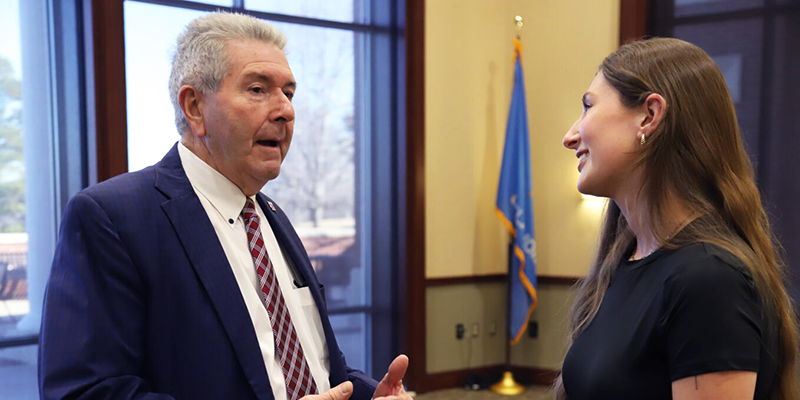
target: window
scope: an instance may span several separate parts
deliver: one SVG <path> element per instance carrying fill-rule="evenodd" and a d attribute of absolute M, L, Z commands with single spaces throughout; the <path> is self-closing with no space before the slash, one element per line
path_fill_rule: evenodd
<path fill-rule="evenodd" d="M 401 76 L 398 71 L 396 8 L 402 5 L 382 0 L 310 0 L 286 2 L 247 0 L 242 7 L 225 8 L 267 20 L 281 30 L 288 39 L 286 54 L 299 86 L 293 101 L 296 115 L 293 143 L 278 178 L 268 183 L 262 191 L 276 201 L 287 213 L 303 242 L 320 281 L 325 287 L 328 309 L 337 340 L 350 365 L 371 374 L 373 364 L 383 370 L 398 349 L 394 332 L 395 294 L 398 244 L 397 207 L 391 206 L 397 201 L 399 188 L 397 170 L 399 130 L 396 105 Z M 178 35 L 189 21 L 218 7 L 170 0 L 150 1 L 127 0 L 124 4 L 128 131 L 128 169 L 133 171 L 156 163 L 179 140 L 167 87 L 171 61 L 170 53 Z"/>
<path fill-rule="evenodd" d="M 78 59 L 80 45 L 77 12 L 74 2 L 0 0 L 0 93 L 0 397 L 7 399 L 29 399 L 38 397 L 36 370 L 36 346 L 45 287 L 55 246 L 60 212 L 67 200 L 86 184 L 85 143 L 85 111 L 82 86 L 83 76 Z"/>
<path fill-rule="evenodd" d="M 11 336 L 16 328 L 16 321 L 29 313 L 29 305 L 26 283 L 24 277 L 27 266 L 27 236 L 25 224 L 25 166 L 23 150 L 22 119 L 22 61 L 18 1 L 3 0 L 1 4 L 6 11 L 0 17 L 0 35 L 8 39 L 0 43 L 0 298 L 2 302 L 0 309 L 0 336 Z"/>

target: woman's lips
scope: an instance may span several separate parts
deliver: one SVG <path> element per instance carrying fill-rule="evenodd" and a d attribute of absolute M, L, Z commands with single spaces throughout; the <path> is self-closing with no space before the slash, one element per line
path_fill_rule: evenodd
<path fill-rule="evenodd" d="M 581 172 L 584 166 L 587 161 L 588 157 L 588 153 L 583 153 L 579 159 L 578 170 L 580 172 Z"/>

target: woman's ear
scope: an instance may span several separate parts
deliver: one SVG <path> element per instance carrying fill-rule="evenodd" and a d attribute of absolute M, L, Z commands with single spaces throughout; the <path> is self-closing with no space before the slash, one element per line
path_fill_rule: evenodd
<path fill-rule="evenodd" d="M 183 112 L 184 117 L 193 135 L 199 137 L 206 135 L 202 109 L 203 94 L 193 86 L 185 85 L 181 87 L 178 95 L 179 103 Z"/>
<path fill-rule="evenodd" d="M 639 127 L 640 128 L 640 132 L 646 139 L 659 126 L 663 119 L 667 109 L 667 104 L 665 99 L 660 94 L 652 93 L 645 99 L 642 110 L 644 114 L 644 117 Z"/>

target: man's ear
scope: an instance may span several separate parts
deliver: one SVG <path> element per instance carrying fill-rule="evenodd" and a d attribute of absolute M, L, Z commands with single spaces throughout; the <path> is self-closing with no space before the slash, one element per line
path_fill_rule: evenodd
<path fill-rule="evenodd" d="M 181 87 L 178 95 L 178 99 L 186 121 L 193 135 L 198 137 L 202 137 L 206 134 L 202 108 L 203 95 L 196 87 L 185 85 Z"/>
<path fill-rule="evenodd" d="M 667 109 L 667 104 L 665 99 L 660 94 L 652 93 L 645 100 L 642 106 L 643 116 L 639 128 L 640 134 L 645 135 L 646 138 L 650 136 L 662 122 Z"/>

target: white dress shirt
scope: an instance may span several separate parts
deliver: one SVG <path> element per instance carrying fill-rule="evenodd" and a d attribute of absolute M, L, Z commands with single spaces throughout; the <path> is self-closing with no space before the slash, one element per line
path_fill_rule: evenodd
<path fill-rule="evenodd" d="M 275 400 L 287 400 L 287 395 L 284 377 L 278 356 L 275 350 L 273 333 L 267 311 L 259 295 L 260 289 L 254 264 L 249 247 L 243 219 L 241 213 L 247 198 L 236 185 L 193 153 L 180 142 L 178 148 L 181 162 L 188 178 L 214 228 L 235 277 L 253 324 L 269 378 Z M 250 197 L 255 203 L 265 247 L 270 258 L 291 318 L 319 393 L 330 390 L 328 350 L 318 310 L 308 287 L 296 288 L 292 273 L 270 225 L 255 197 Z"/>

